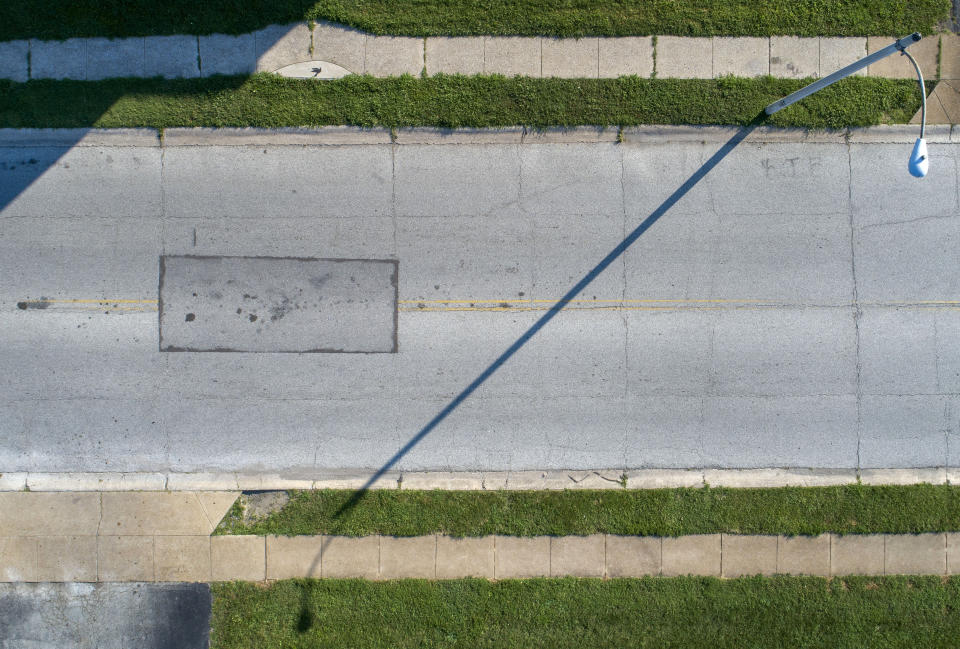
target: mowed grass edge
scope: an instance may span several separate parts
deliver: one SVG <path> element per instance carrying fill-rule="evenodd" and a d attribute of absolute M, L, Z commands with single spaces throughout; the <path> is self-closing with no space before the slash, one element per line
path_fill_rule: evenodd
<path fill-rule="evenodd" d="M 515 536 L 612 534 L 619 535 L 668 536 L 715 533 L 796 535 L 947 532 L 960 530 L 960 486 L 939 485 L 869 486 L 855 484 L 829 487 L 792 487 L 749 489 L 719 488 L 689 488 L 638 490 L 486 491 L 456 491 L 372 490 L 360 493 L 348 490 L 291 491 L 288 504 L 261 520 L 244 522 L 240 500 L 217 527 L 216 534 L 338 535 L 353 536 L 375 535 L 410 536 L 440 533 L 462 538 L 495 534 Z"/>
<path fill-rule="evenodd" d="M 211 649 L 282 647 L 320 648 L 487 647 L 677 647 L 713 649 L 756 647 L 859 649 L 864 647 L 944 649 L 955 647 L 960 634 L 960 577 L 855 577 L 827 579 L 812 577 L 758 577 L 727 580 L 695 577 L 626 579 L 539 579 L 492 582 L 474 579 L 439 581 L 288 580 L 265 585 L 238 582 L 213 585 Z"/>
<path fill-rule="evenodd" d="M 395 127 L 416 126 L 447 127 L 550 126 L 667 124 L 742 125 L 760 122 L 783 127 L 836 128 L 907 122 L 920 107 L 920 93 L 916 81 L 857 77 L 843 80 L 768 118 L 761 113 L 765 106 L 811 81 L 764 78 L 678 79 L 642 79 L 634 76 L 615 79 L 538 79 L 521 77 L 438 75 L 424 78 L 351 76 L 332 82 L 286 79 L 265 73 L 249 76 L 181 80 L 145 79 L 118 79 L 99 81 L 37 80 L 24 83 L 0 81 L 0 128 L 120 127 L 269 127 L 343 125 Z"/>
<path fill-rule="evenodd" d="M 951 0 L 684 0 L 647 0 L 639 3 L 626 0 L 428 0 L 270 0 L 214 0 L 200 3 L 184 0 L 6 0 L 0 6 L 0 40 L 33 38 L 50 39 L 99 36 L 114 37 L 174 34 L 247 33 L 269 25 L 303 21 L 334 21 L 376 34 L 416 36 L 463 35 L 621 36 L 634 35 L 731 36 L 832 36 L 905 35 L 915 30 L 927 34 L 949 16 Z"/>

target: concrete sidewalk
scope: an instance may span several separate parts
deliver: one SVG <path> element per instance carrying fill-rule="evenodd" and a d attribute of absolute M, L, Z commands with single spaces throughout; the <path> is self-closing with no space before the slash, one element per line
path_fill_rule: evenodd
<path fill-rule="evenodd" d="M 715 78 L 726 75 L 795 78 L 824 76 L 894 41 L 892 36 L 848 37 L 717 37 L 707 38 L 655 36 L 566 39 L 539 37 L 435 37 L 425 38 L 376 36 L 332 23 L 303 23 L 270 26 L 252 33 L 233 36 L 224 34 L 157 36 L 118 39 L 77 38 L 60 41 L 23 40 L 0 42 L 0 77 L 20 81 L 44 78 L 94 80 L 115 77 L 204 77 L 216 74 L 247 74 L 263 71 L 277 71 L 297 63 L 316 62 L 317 66 L 301 68 L 310 76 L 324 78 L 352 73 L 385 77 L 406 74 L 493 74 L 567 78 L 613 78 L 624 75 L 665 78 Z M 948 33 L 928 35 L 910 49 L 928 78 L 952 79 L 960 53 L 960 35 Z M 864 70 L 863 75 L 896 78 L 915 78 L 913 69 L 906 57 L 892 56 Z M 937 77 L 938 52 L 942 42 L 943 72 Z M 323 63 L 337 67 L 324 70 Z"/>
<path fill-rule="evenodd" d="M 56 493 L 0 492 L 0 582 L 198 582 L 240 580 L 257 581 L 304 577 L 386 579 L 410 578 L 447 579 L 472 576 L 491 579 L 539 577 L 623 577 L 700 575 L 730 578 L 744 575 L 803 574 L 817 575 L 960 574 L 960 533 L 905 535 L 827 535 L 800 537 L 715 534 L 675 537 L 636 537 L 601 534 L 583 537 L 505 537 L 454 538 L 438 534 L 415 537 L 267 536 L 209 536 L 239 494 L 226 492 L 108 492 Z"/>

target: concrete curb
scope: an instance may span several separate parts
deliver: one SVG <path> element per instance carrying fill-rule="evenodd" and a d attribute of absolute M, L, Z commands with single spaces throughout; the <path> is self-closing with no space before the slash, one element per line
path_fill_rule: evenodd
<path fill-rule="evenodd" d="M 43 129 L 31 128 L 18 129 L 12 128 L 0 128 L 0 146 L 17 147 L 80 147 L 84 146 L 97 147 L 107 146 L 128 147 L 158 147 L 162 145 L 158 129 L 152 128 L 129 128 L 107 129 L 85 128 L 47 128 Z"/>
<path fill-rule="evenodd" d="M 388 472 L 372 483 L 369 489 L 472 490 L 646 489 L 689 487 L 744 487 L 821 486 L 857 483 L 858 472 L 854 469 L 762 468 L 757 469 L 668 469 L 486 472 Z M 65 492 L 78 491 L 241 491 L 306 489 L 361 489 L 372 476 L 369 472 L 340 473 L 312 476 L 284 476 L 276 474 L 194 473 L 38 473 L 14 472 L 0 474 L 0 492 L 21 491 Z M 860 482 L 870 485 L 943 484 L 960 484 L 960 469 L 933 467 L 910 469 L 892 468 L 859 470 Z"/>
<path fill-rule="evenodd" d="M 211 146 L 312 145 L 390 144 L 391 140 L 390 130 L 385 128 L 366 128 L 346 126 L 328 126 L 316 128 L 301 127 L 287 128 L 168 128 L 163 131 L 163 147 L 194 146 Z"/>
<path fill-rule="evenodd" d="M 406 128 L 398 130 L 394 139 L 389 129 L 341 126 L 279 128 L 168 128 L 161 132 L 150 128 L 128 129 L 26 129 L 0 128 L 0 147 L 44 147 L 110 146 L 121 147 L 252 146 L 303 146 L 493 144 L 523 144 L 620 143 L 626 146 L 683 142 L 724 143 L 742 128 L 734 126 L 649 125 L 623 128 L 588 126 L 569 128 L 534 129 L 521 126 L 485 129 Z M 912 144 L 920 134 L 916 125 L 885 125 L 832 131 L 796 128 L 757 127 L 745 140 L 754 143 L 895 143 Z M 960 143 L 960 125 L 927 125 L 926 139 L 931 143 Z"/>

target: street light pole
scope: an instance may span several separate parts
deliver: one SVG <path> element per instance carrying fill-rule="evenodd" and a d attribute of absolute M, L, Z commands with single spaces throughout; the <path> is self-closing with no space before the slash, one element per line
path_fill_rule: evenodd
<path fill-rule="evenodd" d="M 789 95 L 766 106 L 765 113 L 770 115 L 866 67 L 871 64 L 897 52 L 907 56 L 916 69 L 920 85 L 922 100 L 921 127 L 920 138 L 916 141 L 908 166 L 911 176 L 922 177 L 926 175 L 928 168 L 927 146 L 924 139 L 926 104 L 926 96 L 923 78 L 918 65 L 906 48 L 922 39 L 919 32 L 914 33 L 895 42 L 837 71 L 802 88 Z"/>

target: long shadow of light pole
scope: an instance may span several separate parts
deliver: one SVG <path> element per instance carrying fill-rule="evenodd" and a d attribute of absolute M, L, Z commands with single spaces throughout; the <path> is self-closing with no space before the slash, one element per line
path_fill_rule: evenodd
<path fill-rule="evenodd" d="M 364 483 L 333 515 L 334 525 L 355 507 L 372 485 L 428 435 L 450 414 L 560 312 L 569 302 L 577 297 L 590 283 L 616 260 L 640 237 L 745 139 L 756 128 L 756 119 L 752 124 L 739 130 L 717 151 L 597 264 L 572 287 L 514 342 L 439 412 Z M 310 607 L 309 582 L 301 585 L 301 607 L 297 623 L 298 632 L 305 633 L 313 626 L 314 617 Z M 314 574 L 332 538 L 328 534 L 307 573 Z"/>
<path fill-rule="evenodd" d="M 335 513 L 334 518 L 339 518 L 354 507 L 372 485 L 429 434 L 452 412 L 558 314 L 569 302 L 577 297 L 590 283 L 616 260 L 637 240 L 751 133 L 756 126 L 752 124 L 737 131 L 734 135 L 595 266 L 572 287 L 514 342 L 389 459 Z"/>

